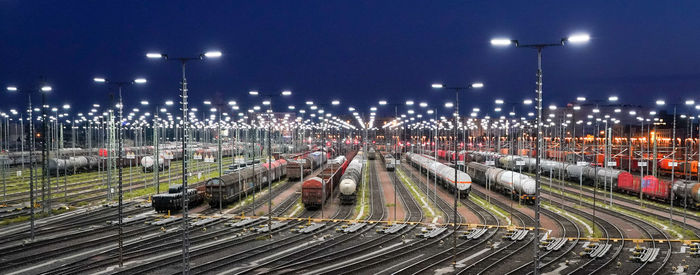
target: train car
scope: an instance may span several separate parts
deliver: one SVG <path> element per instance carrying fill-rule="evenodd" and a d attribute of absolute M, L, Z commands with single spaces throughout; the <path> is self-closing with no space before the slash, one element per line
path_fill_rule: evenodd
<path fill-rule="evenodd" d="M 496 190 L 514 199 L 518 198 L 525 201 L 527 203 L 534 203 L 535 199 L 535 181 L 530 177 L 517 172 L 515 172 L 474 162 L 467 163 L 467 173 L 478 183 L 487 187 L 492 190 Z"/>
<path fill-rule="evenodd" d="M 268 180 L 268 175 L 271 175 L 271 180 L 276 181 L 286 177 L 288 161 L 283 159 L 272 161 L 272 165 L 262 164 L 253 164 L 240 168 L 220 177 L 211 178 L 205 182 L 205 188 L 207 195 L 210 199 L 210 205 L 217 208 L 219 204 L 225 205 L 239 200 L 259 189 L 263 186 L 267 186 Z M 267 169 L 272 166 L 272 170 Z"/>
<path fill-rule="evenodd" d="M 616 169 L 591 166 L 583 166 L 583 175 L 586 179 L 586 182 L 590 184 L 596 180 L 597 180 L 599 188 L 600 186 L 607 190 L 610 190 L 610 188 L 617 189 L 621 189 L 628 190 L 634 186 L 634 177 L 629 173 L 625 171 Z"/>
<path fill-rule="evenodd" d="M 340 194 L 339 196 L 341 204 L 353 204 L 356 202 L 357 190 L 360 185 L 362 181 L 362 171 L 364 166 L 363 153 L 362 151 L 359 151 L 349 163 L 343 174 L 340 179 L 339 188 Z"/>
<path fill-rule="evenodd" d="M 395 170 L 395 166 L 399 163 L 391 154 L 385 154 L 387 155 L 383 155 L 383 157 L 385 165 L 385 169 L 388 171 L 393 171 Z"/>
<path fill-rule="evenodd" d="M 700 183 L 683 180 L 676 180 L 673 184 L 672 189 L 674 196 L 678 203 L 679 206 L 687 205 L 695 209 L 700 208 Z"/>
<path fill-rule="evenodd" d="M 140 164 L 144 172 L 153 172 L 155 168 L 156 162 L 155 157 L 153 156 L 145 156 L 140 159 Z M 170 164 L 171 160 L 164 157 L 164 155 L 162 155 L 158 157 L 158 170 L 161 171 L 167 170 L 170 166 Z"/>
<path fill-rule="evenodd" d="M 321 172 L 318 176 L 307 180 L 302 185 L 302 202 L 307 209 L 318 209 L 328 198 L 332 196 L 332 192 L 336 189 L 342 175 L 343 167 L 347 165 L 347 159 L 343 156 L 341 156 L 328 162 L 328 164 Z"/>
<path fill-rule="evenodd" d="M 428 156 L 408 152 L 405 156 L 408 163 L 417 168 L 423 173 L 427 173 L 430 176 L 435 176 L 438 183 L 451 193 L 454 193 L 458 190 L 464 190 L 459 192 L 460 197 L 464 198 L 468 196 L 471 189 L 471 177 L 465 172 L 457 170 L 457 176 L 455 180 L 455 169 L 439 162 Z M 455 184 L 457 185 L 455 189 Z"/>
<path fill-rule="evenodd" d="M 263 180 L 265 182 L 267 182 L 269 176 L 271 181 L 275 181 L 279 180 L 285 176 L 286 174 L 287 161 L 283 159 L 272 161 L 271 164 L 267 163 L 262 164 L 263 168 L 269 172 L 264 175 Z"/>
<path fill-rule="evenodd" d="M 641 182 L 642 186 L 642 192 L 645 197 L 652 199 L 664 201 L 669 201 L 672 190 L 672 185 L 669 181 L 661 180 L 653 176 L 649 175 L 643 177 Z"/>
<path fill-rule="evenodd" d="M 368 151 L 368 152 L 367 156 L 369 160 L 375 160 L 376 158 L 376 150 L 374 148 L 370 148 Z"/>
<path fill-rule="evenodd" d="M 305 174 L 303 173 L 304 169 L 303 168 L 306 161 L 304 160 L 289 160 L 287 166 L 287 171 L 288 179 L 291 180 L 298 180 L 302 179 Z"/>
<path fill-rule="evenodd" d="M 182 209 L 183 203 L 182 191 L 183 189 L 182 185 L 175 185 L 170 187 L 168 193 L 162 194 L 157 194 L 152 196 L 152 206 L 156 212 L 176 212 Z M 203 194 L 197 190 L 193 188 L 189 188 L 185 191 L 188 198 L 188 207 L 195 207 L 202 203 L 203 199 Z"/>

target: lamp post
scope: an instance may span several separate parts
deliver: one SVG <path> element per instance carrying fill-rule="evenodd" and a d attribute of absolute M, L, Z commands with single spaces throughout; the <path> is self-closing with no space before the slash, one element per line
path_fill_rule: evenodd
<path fill-rule="evenodd" d="M 188 164 L 187 145 L 189 126 L 188 121 L 188 103 L 186 75 L 186 64 L 190 61 L 200 61 L 206 58 L 219 58 L 223 54 L 219 51 L 209 51 L 193 57 L 182 57 L 170 58 L 167 54 L 155 53 L 147 53 L 145 57 L 152 59 L 156 59 L 171 60 L 180 62 L 182 75 L 181 84 L 181 103 L 183 136 L 182 143 L 183 160 L 182 179 L 182 211 L 183 209 L 182 226 L 183 230 L 182 237 L 183 263 L 182 270 L 183 274 L 189 274 L 189 243 L 187 217 L 188 219 L 188 205 L 189 201 L 187 195 L 187 182 Z"/>
<path fill-rule="evenodd" d="M 122 191 L 123 175 L 122 163 L 123 133 L 122 125 L 123 121 L 123 106 L 122 91 L 124 87 L 134 84 L 144 84 L 148 81 L 144 78 L 137 78 L 133 80 L 125 81 L 114 81 L 101 77 L 97 77 L 92 80 L 98 83 L 103 83 L 118 87 L 118 124 L 117 128 L 118 140 L 117 154 L 118 158 L 118 222 L 118 235 L 119 257 L 119 266 L 123 267 L 123 235 L 122 237 L 123 229 L 122 225 L 123 213 L 123 193 Z"/>
<path fill-rule="evenodd" d="M 25 89 L 20 89 L 15 86 L 7 86 L 7 91 L 14 92 L 18 91 L 26 93 L 28 100 L 28 105 L 27 105 L 29 129 L 30 141 L 29 149 L 30 167 L 30 184 L 29 188 L 30 202 L 30 232 L 31 240 L 34 241 L 35 235 L 35 215 L 34 210 L 35 206 L 34 197 L 34 162 L 33 151 L 35 143 L 35 137 L 33 123 L 33 118 L 32 114 L 34 110 L 33 109 L 31 101 L 31 95 L 35 90 L 31 89 L 23 90 Z M 51 91 L 52 87 L 48 85 L 43 85 L 38 90 L 42 93 L 46 93 Z"/>
<path fill-rule="evenodd" d="M 476 82 L 464 87 L 449 87 L 442 84 L 431 84 L 432 88 L 441 89 L 446 89 L 455 91 L 455 105 L 453 135 L 453 140 L 452 140 L 455 154 L 457 151 L 457 144 L 458 134 L 457 130 L 459 119 L 459 91 L 483 88 L 484 84 L 480 82 Z M 453 220 L 453 262 L 452 260 L 453 267 L 456 267 L 456 262 L 457 224 L 457 201 L 460 193 L 458 188 L 457 181 L 457 158 L 455 155 L 454 160 L 454 186 L 455 192 L 453 209 L 454 213 Z"/>
<path fill-rule="evenodd" d="M 672 160 L 669 164 L 671 167 L 671 185 L 675 184 L 674 183 L 675 177 L 675 168 L 677 164 L 675 153 L 676 149 L 676 124 L 677 104 L 673 102 L 673 124 L 671 144 L 672 144 L 671 160 Z M 669 219 L 670 225 L 673 225 L 673 217 L 674 197 L 674 193 L 672 189 L 667 191 L 671 192 L 670 193 L 670 198 Z M 656 103 L 657 106 L 663 106 L 667 103 L 663 100 L 657 100 Z"/>
<path fill-rule="evenodd" d="M 536 236 L 533 240 L 534 260 L 533 258 L 534 268 L 534 275 L 539 274 L 539 249 L 537 243 L 539 241 L 540 221 L 540 199 L 539 195 L 540 189 L 540 177 L 541 179 L 540 163 L 541 159 L 540 154 L 540 148 L 542 140 L 541 130 L 542 118 L 542 68 L 541 64 L 542 54 L 542 50 L 547 47 L 563 46 L 567 43 L 582 43 L 590 40 L 590 36 L 586 34 L 577 34 L 561 39 L 559 43 L 520 44 L 517 40 L 499 38 L 491 40 L 491 44 L 495 46 L 508 46 L 512 44 L 519 48 L 527 48 L 536 49 L 537 53 L 537 62 L 538 66 L 537 73 L 537 101 L 536 140 L 536 190 L 535 217 L 536 223 L 535 232 Z"/>
<path fill-rule="evenodd" d="M 322 144 L 321 148 L 325 148 L 327 143 L 326 139 L 328 135 L 325 129 L 329 128 L 327 118 L 323 115 L 330 116 L 330 114 L 325 112 L 325 110 L 319 107 L 329 107 L 328 105 L 315 103 L 312 101 L 306 101 L 306 105 L 308 105 L 310 111 L 316 111 L 318 114 L 319 124 L 321 124 L 321 130 Z M 326 198 L 325 195 L 325 184 L 322 184 L 321 215 L 322 220 L 324 216 L 324 207 Z M 340 101 L 336 100 L 332 100 L 331 106 L 336 106 L 340 104 Z M 322 159 L 326 158 L 326 153 L 322 153 Z M 332 191 L 333 184 L 331 184 L 331 196 L 333 193 L 333 189 Z M 332 149 L 332 145 L 331 148 L 326 152 L 330 152 Z M 315 116 L 312 113 L 311 116 Z M 327 158 L 326 161 L 321 162 L 327 162 Z"/>
<path fill-rule="evenodd" d="M 272 215 L 271 209 L 272 201 L 272 181 L 271 183 L 272 173 L 271 146 L 271 142 L 272 120 L 274 115 L 272 111 L 272 98 L 279 96 L 289 96 L 293 93 L 289 90 L 285 90 L 278 94 L 261 94 L 257 91 L 250 91 L 249 94 L 255 96 L 261 96 L 267 98 L 262 104 L 268 106 L 268 123 L 267 140 L 268 146 L 267 150 L 268 158 L 268 168 L 267 166 L 268 174 L 267 178 L 268 182 L 268 237 L 271 241 L 272 237 L 272 229 L 271 225 Z"/>

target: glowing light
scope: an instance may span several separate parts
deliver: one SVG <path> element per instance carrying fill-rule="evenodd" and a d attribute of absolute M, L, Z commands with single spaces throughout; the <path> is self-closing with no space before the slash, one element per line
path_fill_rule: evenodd
<path fill-rule="evenodd" d="M 205 57 L 210 58 L 218 58 L 222 56 L 222 52 L 218 51 L 209 51 L 204 54 Z"/>
<path fill-rule="evenodd" d="M 163 58 L 163 55 L 161 53 L 157 53 L 151 52 L 146 54 L 147 58 L 155 59 L 159 58 Z"/>
<path fill-rule="evenodd" d="M 590 34 L 580 33 L 578 34 L 574 34 L 568 37 L 567 40 L 568 42 L 573 43 L 584 43 L 589 41 L 590 39 Z"/>
<path fill-rule="evenodd" d="M 503 38 L 496 38 L 490 40 L 491 45 L 496 46 L 507 46 L 511 44 L 512 43 L 511 39 Z"/>

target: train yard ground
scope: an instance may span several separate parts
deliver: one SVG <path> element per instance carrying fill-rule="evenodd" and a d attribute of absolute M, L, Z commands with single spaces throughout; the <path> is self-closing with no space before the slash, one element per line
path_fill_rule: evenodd
<path fill-rule="evenodd" d="M 468 197 L 458 200 L 456 218 L 453 211 L 454 195 L 435 183 L 434 178 L 404 161 L 392 172 L 385 169 L 382 160 L 365 160 L 364 185 L 358 187 L 357 202 L 353 205 L 340 204 L 337 189 L 322 209 L 308 210 L 301 203 L 301 181 L 280 180 L 273 183 L 270 191 L 265 183 L 261 190 L 221 209 L 205 204 L 190 210 L 189 221 L 191 274 L 527 274 L 531 272 L 534 245 L 539 246 L 542 274 L 697 274 L 700 270 L 697 258 L 690 255 L 691 241 L 697 239 L 699 222 L 696 211 L 688 211 L 684 227 L 682 211 L 675 214 L 673 227 L 668 222 L 668 206 L 647 202 L 645 208 L 632 208 L 639 203 L 629 196 L 614 194 L 612 208 L 604 193 L 597 193 L 595 216 L 593 212 L 592 188 L 564 182 L 543 178 L 541 223 L 542 235 L 536 241 L 534 231 L 534 208 L 474 182 Z M 3 274 L 175 274 L 181 271 L 182 215 L 153 212 L 147 196 L 126 199 L 124 211 L 124 266 L 119 268 L 117 254 L 116 208 L 112 202 L 77 205 L 70 211 L 38 219 L 36 240 L 30 242 L 27 221 L 19 221 L 3 226 L 0 235 L 0 262 Z M 634 257 L 640 253 L 655 253 L 655 260 L 642 262 Z M 213 163 L 202 170 L 208 176 L 217 172 Z M 270 200 L 273 218 L 267 217 Z M 322 169 L 316 169 L 307 179 L 317 175 Z M 168 179 L 161 178 L 161 184 L 167 186 Z M 135 182 L 144 182 L 134 174 Z M 103 187 L 99 178 L 95 186 Z"/>

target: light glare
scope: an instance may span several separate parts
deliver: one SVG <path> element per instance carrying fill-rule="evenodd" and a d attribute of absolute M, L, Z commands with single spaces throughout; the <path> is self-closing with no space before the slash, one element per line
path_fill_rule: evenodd
<path fill-rule="evenodd" d="M 513 42 L 509 39 L 505 38 L 494 38 L 496 39 L 491 39 L 490 43 L 494 46 L 507 46 L 511 44 Z"/>

